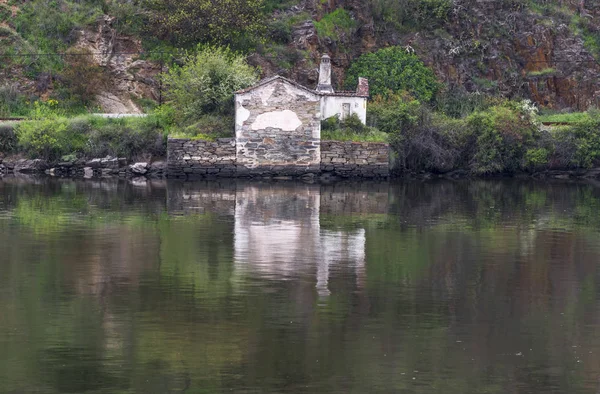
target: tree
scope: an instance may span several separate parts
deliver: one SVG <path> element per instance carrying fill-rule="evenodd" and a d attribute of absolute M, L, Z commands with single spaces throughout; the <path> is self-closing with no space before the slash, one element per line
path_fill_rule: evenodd
<path fill-rule="evenodd" d="M 66 67 L 62 74 L 62 78 L 72 94 L 79 100 L 85 104 L 89 104 L 94 100 L 96 95 L 105 87 L 107 80 L 103 69 L 94 61 L 93 54 L 88 48 L 70 48 L 65 55 L 65 59 Z"/>
<path fill-rule="evenodd" d="M 385 97 L 405 90 L 421 101 L 431 101 L 439 89 L 440 85 L 436 80 L 434 73 L 421 62 L 416 55 L 409 53 L 403 48 L 395 46 L 381 49 L 373 53 L 363 55 L 348 69 L 346 80 L 346 86 L 352 89 L 356 87 L 358 77 L 364 77 L 369 79 L 370 93 L 374 96 L 381 95 Z"/>
<path fill-rule="evenodd" d="M 256 35 L 264 26 L 262 9 L 264 0 L 144 0 L 144 7 L 150 11 L 150 18 L 153 31 L 157 32 L 161 37 L 175 44 L 187 46 L 200 43 L 227 45 L 238 42 L 242 37 Z"/>
<path fill-rule="evenodd" d="M 182 66 L 174 66 L 162 77 L 167 91 L 167 98 L 171 101 L 171 105 L 187 120 L 195 121 L 205 115 L 215 114 L 220 115 L 231 115 L 233 111 L 233 96 L 235 91 L 245 88 L 255 83 L 258 79 L 257 71 L 246 63 L 245 57 L 226 48 L 211 46 L 200 46 L 196 53 L 187 55 Z"/>

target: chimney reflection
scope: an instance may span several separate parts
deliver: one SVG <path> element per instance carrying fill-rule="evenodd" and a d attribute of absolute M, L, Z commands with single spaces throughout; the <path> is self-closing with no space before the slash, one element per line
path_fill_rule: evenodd
<path fill-rule="evenodd" d="M 315 281 L 318 295 L 324 298 L 330 294 L 329 283 L 333 270 L 343 275 L 354 275 L 357 279 L 357 285 L 361 284 L 364 274 L 366 237 L 364 229 L 338 230 L 321 228 L 321 217 L 322 191 L 319 185 L 287 184 L 288 185 L 248 186 L 238 188 L 236 195 L 235 220 L 235 265 L 238 272 L 274 279 L 285 280 L 293 278 Z"/>

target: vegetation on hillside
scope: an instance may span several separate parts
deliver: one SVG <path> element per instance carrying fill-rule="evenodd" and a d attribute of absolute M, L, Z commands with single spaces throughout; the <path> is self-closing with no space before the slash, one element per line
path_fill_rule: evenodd
<path fill-rule="evenodd" d="M 600 164 L 600 116 L 593 110 L 586 113 L 557 115 L 545 108 L 542 116 L 535 115 L 536 107 L 526 100 L 526 83 L 543 90 L 547 79 L 560 77 L 564 67 L 548 59 L 520 71 L 518 54 L 508 69 L 485 63 L 489 57 L 502 60 L 497 47 L 509 36 L 512 40 L 527 13 L 544 16 L 544 26 L 552 31 L 555 20 L 565 24 L 573 36 L 581 39 L 590 53 L 600 55 L 600 31 L 583 8 L 572 7 L 569 1 L 516 0 L 492 6 L 495 13 L 507 16 L 506 21 L 489 21 L 490 15 L 481 15 L 478 23 L 468 10 L 471 0 L 370 0 L 364 4 L 349 0 L 332 10 L 322 1 L 312 7 L 298 8 L 299 0 L 229 0 L 220 3 L 204 0 L 145 0 L 129 3 L 113 0 L 14 0 L 0 6 L 0 43 L 4 45 L 0 67 L 0 116 L 26 116 L 30 121 L 0 127 L 0 153 L 18 152 L 57 160 L 64 155 L 135 155 L 144 150 L 158 153 L 153 144 L 167 134 L 210 139 L 233 133 L 233 92 L 256 82 L 260 72 L 297 72 L 299 66 L 316 68 L 314 50 L 335 51 L 334 68 L 346 88 L 353 89 L 359 76 L 369 78 L 372 94 L 366 127 L 352 117 L 342 122 L 335 118 L 323 122 L 323 137 L 344 140 L 389 141 L 396 153 L 398 170 L 444 172 L 462 169 L 474 175 L 587 167 Z M 164 62 L 166 71 L 161 78 L 165 104 L 154 109 L 149 120 L 103 120 L 78 116 L 95 110 L 94 97 L 111 81 L 105 67 L 95 63 L 89 50 L 73 48 L 79 30 L 93 27 L 101 15 L 112 15 L 116 34 L 127 34 L 140 40 L 147 53 L 139 56 Z M 473 71 L 462 84 L 444 83 L 439 72 L 462 72 L 453 59 L 462 59 Z M 449 64 L 436 64 L 435 73 L 421 46 L 436 44 Z M 293 29 L 312 23 L 317 41 L 298 42 Z M 357 52 L 354 43 L 371 30 L 375 41 L 367 53 Z M 538 121 L 564 122 L 569 125 L 547 131 L 541 130 Z M 253 63 L 267 67 L 259 70 L 246 62 L 252 52 Z M 504 79 L 511 80 L 515 88 L 507 92 Z M 31 81 L 29 90 L 22 90 L 24 80 Z M 372 26 L 364 24 L 367 16 L 374 22 Z M 19 76 L 9 82 L 3 75 Z M 476 30 L 470 28 L 476 23 L 484 24 Z"/>

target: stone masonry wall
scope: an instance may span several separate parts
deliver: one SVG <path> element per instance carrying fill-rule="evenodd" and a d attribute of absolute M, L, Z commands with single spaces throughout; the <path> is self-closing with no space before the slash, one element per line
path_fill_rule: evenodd
<path fill-rule="evenodd" d="M 330 173 L 335 176 L 345 178 L 361 177 L 364 178 L 385 178 L 389 176 L 389 145 L 385 143 L 351 142 L 333 141 L 321 141 L 321 172 L 326 173 Z"/>
<path fill-rule="evenodd" d="M 231 138 L 221 138 L 213 142 L 209 141 L 185 139 L 176 139 L 168 138 L 167 155 L 168 177 L 173 178 L 204 177 L 232 177 L 236 176 L 236 148 L 235 139 Z"/>
<path fill-rule="evenodd" d="M 238 175 L 242 176 L 247 175 L 273 173 L 280 175 L 298 175 L 309 172 L 319 173 L 320 153 L 320 97 L 314 93 L 281 79 L 275 79 L 263 85 L 255 87 L 248 91 L 236 94 L 236 130 Z"/>

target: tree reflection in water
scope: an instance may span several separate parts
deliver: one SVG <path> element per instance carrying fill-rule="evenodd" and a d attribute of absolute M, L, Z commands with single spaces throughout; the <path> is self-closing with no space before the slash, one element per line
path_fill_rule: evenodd
<path fill-rule="evenodd" d="M 174 183 L 152 182 L 138 186 L 118 181 L 82 182 L 5 178 L 0 185 L 0 392 L 289 392 L 526 393 L 553 392 L 585 393 L 598 391 L 600 340 L 599 319 L 600 189 L 592 184 L 519 181 L 452 181 L 389 183 L 341 183 L 333 185 L 227 182 Z"/>

